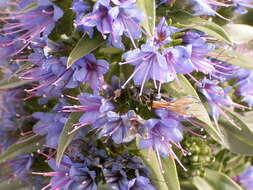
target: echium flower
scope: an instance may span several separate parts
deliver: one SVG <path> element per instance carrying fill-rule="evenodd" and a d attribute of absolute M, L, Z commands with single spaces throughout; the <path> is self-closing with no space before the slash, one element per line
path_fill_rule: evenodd
<path fill-rule="evenodd" d="M 156 28 L 155 27 L 154 43 L 156 46 L 160 46 L 170 43 L 172 41 L 171 36 L 174 33 L 180 29 L 177 29 L 177 28 L 170 26 L 168 26 L 167 22 L 165 18 L 166 17 L 162 17 L 160 20 L 160 21 Z"/>
<path fill-rule="evenodd" d="M 128 181 L 126 173 L 122 169 L 122 168 L 117 166 L 117 164 L 115 164 L 115 166 L 111 169 L 103 169 L 103 173 L 105 177 L 106 183 L 111 187 L 116 190 L 128 190 Z"/>
<path fill-rule="evenodd" d="M 134 40 L 136 39 L 140 39 L 142 34 L 142 30 L 139 24 L 144 18 L 140 10 L 136 8 L 136 0 L 98 0 L 95 5 L 92 12 L 82 17 L 82 19 L 78 19 L 76 23 L 79 28 L 83 26 L 85 31 L 87 27 L 96 27 L 99 32 L 104 36 L 110 33 L 109 42 L 116 47 L 124 49 L 124 45 L 121 41 L 121 37 L 123 34 L 130 38 L 134 46 L 136 47 Z"/>
<path fill-rule="evenodd" d="M 89 4 L 88 3 L 81 0 L 74 0 L 72 5 L 72 9 L 76 14 L 76 16 L 74 22 L 75 27 L 76 25 L 77 30 L 87 32 L 85 33 L 89 33 L 88 34 L 91 39 L 93 35 L 93 27 L 91 27 L 83 25 L 78 25 L 78 22 L 79 24 L 82 18 L 85 14 L 90 8 Z"/>
<path fill-rule="evenodd" d="M 64 100 L 60 100 L 60 102 L 53 108 L 51 112 L 47 113 L 41 112 L 37 112 L 33 113 L 33 117 L 39 120 L 34 126 L 33 128 L 33 132 L 38 135 L 46 136 L 45 138 L 46 140 L 45 145 L 51 148 L 56 148 L 58 144 L 58 140 L 60 135 L 67 120 L 69 115 L 70 114 L 66 113 L 59 112 L 66 103 Z"/>
<path fill-rule="evenodd" d="M 19 121 L 20 123 L 19 119 L 22 119 L 23 112 L 24 112 L 23 108 L 23 104 L 21 100 L 21 95 L 23 91 L 23 89 L 13 89 L 8 91 L 0 94 L 0 119 L 1 117 L 0 124 L 0 137 L 1 135 L 0 142 L 0 152 L 4 151 L 5 150 L 12 144 L 16 142 L 22 133 L 22 129 L 20 134 L 20 129 L 17 128 Z"/>
<path fill-rule="evenodd" d="M 182 148 L 180 144 L 180 142 L 183 138 L 183 129 L 181 124 L 177 121 L 173 119 L 148 119 L 144 124 L 147 128 L 148 130 L 146 135 L 141 140 L 139 144 L 139 147 L 143 149 L 153 149 L 156 153 L 159 163 L 160 168 L 163 173 L 165 172 L 163 168 L 162 163 L 160 156 L 166 157 L 170 156 L 177 160 L 180 165 L 186 170 L 174 152 L 172 148 L 172 145 L 174 145 L 183 151 L 184 155 L 186 153 Z"/>
<path fill-rule="evenodd" d="M 201 72 L 205 74 L 211 74 L 215 71 L 215 67 L 216 63 L 212 62 L 210 59 L 206 58 L 210 52 L 214 50 L 214 46 L 211 44 L 206 42 L 206 39 L 196 32 L 187 32 L 183 37 L 182 36 L 184 45 L 181 45 L 165 49 L 163 52 L 163 54 L 166 58 L 168 66 L 170 70 L 174 77 L 176 77 L 176 74 L 187 74 L 192 77 L 190 73 L 194 71 L 199 72 Z"/>
<path fill-rule="evenodd" d="M 124 54 L 123 56 L 126 61 L 119 64 L 130 64 L 135 66 L 135 70 L 123 86 L 123 87 L 133 78 L 135 84 L 137 85 L 141 85 L 140 95 L 141 95 L 143 91 L 144 85 L 149 79 L 152 79 L 156 88 L 158 87 L 157 82 L 158 81 L 160 82 L 159 86 L 159 90 L 160 88 L 162 83 L 165 83 L 170 82 L 174 80 L 174 77 L 169 69 L 169 67 L 164 56 L 159 52 L 158 47 L 155 46 L 152 41 L 148 41 L 146 44 L 142 45 L 140 49 L 131 50 Z"/>
<path fill-rule="evenodd" d="M 253 106 L 253 72 L 250 70 L 242 69 L 241 68 L 237 74 L 236 73 L 237 79 L 237 92 L 236 90 L 237 95 L 241 96 L 243 97 L 242 101 L 246 102 L 250 108 L 251 107 Z"/>
<path fill-rule="evenodd" d="M 141 176 L 139 176 L 135 178 L 130 181 L 129 182 L 129 186 L 128 184 L 129 190 L 155 190 L 157 189 L 151 184 L 149 179 L 145 177 Z"/>
<path fill-rule="evenodd" d="M 238 13 L 242 14 L 246 14 L 248 12 L 246 8 L 253 8 L 253 1 L 251 0 L 233 0 L 233 2 L 235 5 L 235 9 Z"/>
<path fill-rule="evenodd" d="M 136 39 L 140 39 L 142 35 L 142 31 L 141 27 L 139 23 L 144 20 L 144 16 L 141 11 L 137 8 L 136 7 L 136 0 L 111 0 L 115 6 L 110 9 L 109 13 L 113 21 L 112 28 L 113 26 L 113 32 L 110 37 L 111 43 L 116 47 L 120 48 L 124 48 L 124 46 L 121 41 L 121 37 L 123 34 L 129 38 L 131 39 L 133 45 L 136 47 L 134 40 Z"/>
<path fill-rule="evenodd" d="M 14 45 L 19 45 L 12 49 L 14 50 L 5 55 L 6 56 L 9 54 L 9 56 L 16 55 L 29 45 L 33 40 L 41 35 L 41 34 L 45 36 L 49 35 L 51 31 L 54 27 L 57 20 L 62 17 L 63 13 L 58 7 L 48 0 L 39 0 L 35 2 L 39 5 L 35 8 L 26 12 L 25 13 L 22 9 L 15 12 L 8 12 L 4 13 L 9 15 L 7 16 L 1 16 L 0 19 L 7 23 L 3 27 L 0 32 L 9 40 L 1 40 L 2 42 L 0 46 L 3 48 L 8 48 Z M 23 42 L 22 46 L 18 43 Z"/>
<path fill-rule="evenodd" d="M 73 162 L 69 157 L 64 155 L 61 164 L 57 167 L 56 162 L 53 158 L 48 161 L 49 166 L 55 171 L 51 172 L 47 172 L 43 173 L 39 172 L 31 172 L 36 175 L 41 175 L 51 177 L 50 183 L 41 190 L 45 190 L 49 188 L 50 188 L 50 190 L 62 189 L 63 190 L 75 190 L 79 189 L 86 190 L 96 190 L 97 186 L 95 180 L 96 174 L 94 171 L 90 171 L 85 164 Z"/>
<path fill-rule="evenodd" d="M 52 96 L 56 97 L 61 95 L 63 91 L 68 88 L 74 88 L 78 86 L 78 82 L 73 80 L 74 71 L 72 67 L 67 69 L 66 66 L 67 58 L 63 57 L 45 57 L 43 50 L 36 50 L 35 53 L 30 56 L 31 60 L 32 58 L 38 59 L 32 63 L 34 63 L 34 67 L 27 69 L 20 74 L 20 78 L 24 80 L 32 81 L 40 83 L 32 89 L 27 89 L 26 92 L 31 96 Z"/>
<path fill-rule="evenodd" d="M 139 118 L 133 110 L 131 110 L 124 114 L 121 115 L 112 111 L 107 112 L 105 117 L 102 117 L 96 121 L 93 125 L 93 129 L 97 129 L 98 135 L 99 138 L 105 136 L 103 137 L 107 137 L 111 136 L 112 140 L 117 144 L 119 144 L 129 142 L 133 140 L 141 131 L 142 130 L 138 131 L 139 127 L 140 129 L 142 128 L 141 124 L 138 123 Z"/>
<path fill-rule="evenodd" d="M 107 61 L 103 60 L 96 60 L 95 56 L 91 53 L 82 58 L 78 60 L 77 60 L 73 66 L 73 70 L 74 68 L 75 70 L 73 77 L 75 81 L 84 82 L 88 83 L 91 87 L 96 94 L 99 90 L 100 90 L 102 85 L 104 82 L 103 74 L 104 74 L 108 71 L 109 65 L 109 64 Z"/>
<path fill-rule="evenodd" d="M 111 33 L 113 32 L 112 25 L 112 19 L 110 15 L 109 16 L 109 11 L 111 7 L 110 4 L 110 0 L 98 0 L 94 6 L 93 10 L 92 12 L 87 14 L 81 19 L 80 19 L 78 23 L 76 23 L 79 28 L 79 26 L 92 27 L 96 27 L 99 32 L 104 36 L 107 34 Z"/>
<path fill-rule="evenodd" d="M 233 125 L 238 128 L 239 128 L 234 122 L 223 110 L 224 108 L 225 110 L 229 107 L 236 107 L 242 109 L 246 108 L 245 107 L 236 103 L 232 101 L 228 94 L 231 89 L 231 88 L 229 85 L 228 87 L 224 89 L 219 86 L 218 85 L 219 82 L 217 81 L 212 81 L 208 79 L 204 78 L 202 81 L 202 86 L 199 87 L 200 92 L 204 95 L 208 102 L 209 106 L 211 110 L 211 114 L 214 121 L 217 126 L 218 126 L 218 121 L 221 114 L 224 118 L 225 118 Z"/>
<path fill-rule="evenodd" d="M 77 130 L 82 127 L 85 126 L 94 124 L 97 120 L 103 117 L 105 117 L 107 112 L 110 111 L 114 110 L 114 107 L 112 103 L 100 96 L 86 93 L 81 93 L 77 98 L 73 97 L 70 97 L 78 100 L 81 104 L 82 105 L 66 106 L 62 107 L 64 108 L 63 112 L 85 112 L 81 117 L 78 124 L 76 124 L 74 130 Z"/>
<path fill-rule="evenodd" d="M 240 176 L 235 177 L 235 181 L 239 183 L 241 186 L 245 188 L 245 190 L 253 190 L 253 166 L 251 166 L 247 168 L 244 172 L 239 175 Z"/>
<path fill-rule="evenodd" d="M 219 7 L 220 6 L 224 7 L 228 7 L 232 5 L 233 4 L 228 4 L 220 2 L 221 1 L 211 0 L 194 0 L 190 1 L 195 5 L 193 9 L 195 11 L 195 15 L 216 15 L 226 20 L 228 20 L 214 10 L 215 7 Z"/>
<path fill-rule="evenodd" d="M 6 162 L 6 164 L 10 169 L 14 177 L 23 178 L 25 178 L 28 173 L 28 172 L 31 168 L 32 164 L 32 156 L 30 155 L 28 155 L 24 154 L 26 155 L 21 155 L 12 160 Z"/>

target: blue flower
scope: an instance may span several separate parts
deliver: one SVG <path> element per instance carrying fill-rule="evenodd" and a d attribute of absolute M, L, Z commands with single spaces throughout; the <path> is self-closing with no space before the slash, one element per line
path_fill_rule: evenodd
<path fill-rule="evenodd" d="M 145 82 L 146 82 L 150 79 L 153 79 L 155 87 L 157 88 L 156 80 L 157 81 L 159 81 L 161 85 L 161 83 L 165 83 L 170 82 L 174 80 L 174 78 L 169 68 L 165 58 L 158 50 L 158 48 L 153 45 L 151 41 L 141 46 L 141 49 L 138 49 L 132 50 L 124 54 L 124 59 L 127 61 L 120 64 L 130 64 L 135 66 L 135 70 L 123 86 L 123 87 L 133 78 L 135 84 L 137 85 L 141 85 L 140 95 L 142 94 Z"/>
<path fill-rule="evenodd" d="M 170 48 L 164 49 L 163 54 L 166 58 L 169 69 L 175 78 L 177 73 L 182 74 L 186 74 L 190 75 L 190 73 L 194 71 L 199 72 L 201 72 L 205 74 L 211 74 L 216 71 L 215 70 L 215 64 L 209 59 L 204 56 L 208 56 L 208 53 L 214 50 L 214 46 L 210 43 L 206 43 L 206 39 L 196 32 L 187 32 L 183 37 L 184 46 L 181 45 Z"/>
<path fill-rule="evenodd" d="M 114 108 L 113 104 L 103 98 L 103 97 L 96 95 L 86 93 L 82 93 L 76 98 L 74 99 L 78 100 L 81 104 L 81 105 L 68 106 L 64 106 L 64 108 L 63 112 L 85 112 L 81 117 L 79 120 L 80 123 L 75 125 L 74 131 L 75 130 L 77 130 L 82 127 L 85 126 L 93 124 L 99 119 L 105 117 L 107 112 L 113 110 L 114 110 Z"/>
<path fill-rule="evenodd" d="M 65 89 L 71 88 L 75 88 L 81 83 L 77 80 L 81 80 L 82 78 L 77 76 L 80 75 L 80 71 L 87 71 L 87 65 L 80 62 L 76 64 L 69 68 L 66 67 L 67 57 L 56 57 L 52 56 L 46 57 L 44 54 L 43 50 L 39 49 L 35 49 L 35 53 L 29 57 L 34 62 L 34 67 L 28 69 L 20 73 L 20 78 L 24 80 L 34 81 L 39 83 L 39 85 L 31 89 L 26 90 L 30 96 L 47 96 L 58 97 L 62 94 Z M 103 72 L 103 70 L 98 69 L 94 71 L 99 74 Z M 90 76 L 94 76 L 94 72 L 93 75 L 89 74 Z M 91 78 L 93 82 L 93 78 Z M 75 79 L 74 77 L 75 74 Z"/>
<path fill-rule="evenodd" d="M 235 8 L 236 12 L 240 13 L 241 14 L 246 14 L 248 12 L 246 8 L 253 8 L 253 1 L 251 0 L 233 0 L 234 5 L 235 3 Z"/>
<path fill-rule="evenodd" d="M 105 178 L 107 184 L 115 190 L 128 190 L 128 180 L 125 172 L 119 168 L 114 169 L 114 168 L 112 169 L 103 169 L 103 171 Z"/>
<path fill-rule="evenodd" d="M 195 5 L 193 9 L 195 11 L 195 15 L 216 15 L 222 18 L 228 20 L 214 10 L 217 6 L 228 7 L 232 5 L 224 3 L 214 0 L 193 0 L 190 2 Z"/>
<path fill-rule="evenodd" d="M 253 166 L 251 166 L 247 168 L 243 173 L 238 176 L 238 181 L 242 187 L 243 187 L 247 190 L 253 190 Z"/>
<path fill-rule="evenodd" d="M 202 81 L 202 86 L 199 86 L 199 88 L 200 92 L 204 95 L 208 102 L 208 104 L 211 110 L 211 115 L 217 127 L 218 125 L 218 121 L 221 114 L 224 118 L 225 118 L 233 125 L 238 128 L 239 128 L 234 122 L 223 110 L 224 109 L 226 109 L 228 107 L 235 107 L 239 108 L 244 109 L 245 107 L 235 103 L 232 100 L 229 96 L 228 94 L 231 89 L 231 87 L 229 86 L 224 89 L 218 86 L 219 81 L 212 81 L 205 78 Z"/>
<path fill-rule="evenodd" d="M 46 146 L 56 148 L 58 144 L 58 140 L 60 135 L 67 120 L 69 115 L 70 114 L 66 113 L 59 112 L 66 103 L 63 102 L 65 101 L 62 101 L 55 106 L 51 112 L 47 113 L 41 112 L 37 112 L 33 114 L 33 117 L 39 120 L 40 121 L 36 123 L 33 128 L 34 133 L 38 135 L 46 135 L 46 142 L 45 144 Z"/>
<path fill-rule="evenodd" d="M 87 32 L 90 38 L 92 38 L 93 34 L 93 27 L 91 27 L 83 25 L 78 25 L 78 22 L 79 24 L 82 18 L 85 14 L 90 8 L 89 4 L 88 3 L 81 0 L 74 0 L 72 6 L 72 10 L 76 13 L 76 17 L 74 21 L 75 27 L 76 25 L 77 30 L 82 31 L 83 31 Z"/>
<path fill-rule="evenodd" d="M 164 45 L 171 42 L 172 41 L 171 36 L 171 35 L 177 31 L 178 31 L 178 29 L 174 27 L 170 26 L 169 27 L 166 21 L 165 17 L 163 17 L 161 18 L 159 23 L 155 29 L 155 34 L 154 39 L 155 45 L 160 46 Z"/>
<path fill-rule="evenodd" d="M 96 190 L 96 186 L 95 179 L 96 175 L 94 171 L 90 171 L 85 164 L 73 162 L 70 158 L 64 155 L 62 161 L 59 166 L 56 165 L 56 161 L 54 159 L 50 159 L 48 162 L 49 166 L 55 171 L 51 172 L 47 172 L 43 173 L 39 172 L 32 172 L 33 174 L 46 176 L 51 177 L 50 183 L 45 187 L 42 189 L 45 189 L 51 187 L 51 189 L 73 190 Z"/>
<path fill-rule="evenodd" d="M 149 179 L 145 177 L 141 176 L 139 176 L 135 178 L 130 181 L 129 182 L 129 190 L 156 190 L 156 188 L 151 184 Z"/>
<path fill-rule="evenodd" d="M 21 178 L 25 178 L 32 165 L 32 157 L 29 155 L 21 155 L 19 156 L 18 156 L 14 159 L 6 162 L 6 163 L 10 168 L 14 176 L 23 179 Z"/>
<path fill-rule="evenodd" d="M 253 72 L 249 70 L 244 69 L 240 69 L 236 75 L 238 79 L 237 82 L 237 89 L 236 94 L 243 97 L 242 101 L 246 102 L 250 108 L 251 107 L 253 106 Z"/>
<path fill-rule="evenodd" d="M 99 90 L 100 90 L 102 85 L 103 85 L 104 81 L 103 75 L 107 72 L 109 67 L 109 63 L 107 61 L 103 60 L 96 60 L 95 56 L 93 54 L 89 54 L 84 57 L 75 62 L 75 63 L 72 68 L 75 70 L 73 77 L 75 81 L 84 82 L 88 83 L 96 94 Z"/>
<path fill-rule="evenodd" d="M 142 149 L 153 149 L 156 153 L 158 157 L 160 168 L 164 173 L 164 171 L 162 165 L 161 160 L 159 155 L 162 155 L 164 157 L 172 156 L 173 158 L 177 160 L 180 165 L 184 168 L 177 157 L 172 148 L 172 144 L 180 148 L 181 149 L 180 141 L 183 139 L 183 128 L 181 124 L 177 121 L 172 119 L 150 119 L 146 121 L 144 125 L 146 126 L 148 130 L 146 135 L 141 140 L 138 146 Z"/>
<path fill-rule="evenodd" d="M 62 17 L 63 13 L 58 7 L 48 0 L 37 0 L 38 7 L 26 12 L 20 11 L 16 13 L 10 12 L 10 16 L 2 17 L 0 18 L 8 23 L 4 25 L 2 30 L 4 35 L 8 37 L 11 41 L 6 41 L 0 45 L 2 47 L 9 47 L 14 45 L 14 44 L 18 45 L 14 50 L 9 56 L 15 55 L 19 53 L 30 44 L 33 40 L 41 35 L 48 36 L 54 27 L 57 20 Z M 20 48 L 19 42 L 23 43 Z"/>
<path fill-rule="evenodd" d="M 109 16 L 110 4 L 110 0 L 98 0 L 94 6 L 92 13 L 89 13 L 82 18 L 78 23 L 77 21 L 77 26 L 82 26 L 82 25 L 86 27 L 96 27 L 99 32 L 103 35 L 112 33 L 113 32 L 112 25 L 112 19 L 110 15 Z"/>
<path fill-rule="evenodd" d="M 124 46 L 121 41 L 121 37 L 123 34 L 130 38 L 136 49 L 136 46 L 134 40 L 136 39 L 140 39 L 142 35 L 142 30 L 140 25 L 139 24 L 145 18 L 141 11 L 137 8 L 136 7 L 136 0 L 126 0 L 128 1 L 122 0 L 124 1 L 118 0 L 112 0 L 115 6 L 114 6 L 109 10 L 109 14 L 113 21 L 112 26 L 112 32 L 110 36 L 111 43 L 116 47 L 124 49 Z"/>
<path fill-rule="evenodd" d="M 121 115 L 116 113 L 112 111 L 107 112 L 105 117 L 102 117 L 93 124 L 93 128 L 97 129 L 99 138 L 105 136 L 105 137 L 110 136 L 115 143 L 118 144 L 129 142 L 133 140 L 138 134 L 138 130 L 137 129 L 138 127 L 133 124 L 134 121 L 138 121 L 138 118 L 134 111 L 130 110 L 128 113 Z"/>

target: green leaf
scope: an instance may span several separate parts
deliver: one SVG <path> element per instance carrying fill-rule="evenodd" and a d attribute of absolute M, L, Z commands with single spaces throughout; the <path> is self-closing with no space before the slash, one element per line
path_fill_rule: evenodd
<path fill-rule="evenodd" d="M 217 54 L 216 58 L 222 61 L 228 62 L 229 63 L 246 69 L 253 70 L 253 68 L 252 57 L 236 51 L 231 50 L 219 49 L 214 52 L 216 54 Z M 220 55 L 222 56 L 219 56 Z"/>
<path fill-rule="evenodd" d="M 170 190 L 180 190 L 180 185 L 177 172 L 175 161 L 172 157 L 167 157 L 169 158 L 162 158 L 162 161 L 165 172 L 163 175 L 167 185 L 169 189 Z"/>
<path fill-rule="evenodd" d="M 243 44 L 248 42 L 252 40 L 253 40 L 253 27 L 249 25 L 241 24 L 229 24 L 223 27 L 230 37 L 231 41 L 237 44 Z"/>
<path fill-rule="evenodd" d="M 147 33 L 150 37 L 154 36 L 155 25 L 156 11 L 156 5 L 155 0 L 138 0 L 137 2 L 137 6 L 146 16 L 145 20 L 141 23 L 141 24 L 146 31 Z"/>
<path fill-rule="evenodd" d="M 159 166 L 158 158 L 153 150 L 140 150 L 141 157 L 146 165 L 147 166 L 148 166 L 151 171 L 151 177 L 152 181 L 155 185 L 158 190 L 170 190 L 168 186 L 167 187 L 167 182 Z"/>
<path fill-rule="evenodd" d="M 28 154 L 39 149 L 42 146 L 40 142 L 44 137 L 43 136 L 39 136 L 35 135 L 37 136 L 33 136 L 18 142 L 12 145 L 4 152 L 0 155 L 0 163 L 2 163 L 6 161 L 14 158 L 22 154 Z"/>
<path fill-rule="evenodd" d="M 224 136 L 223 141 L 224 139 L 224 146 L 229 149 L 233 152 L 246 155 L 253 155 L 253 130 L 252 126 L 247 126 L 247 124 L 242 121 L 236 113 L 233 113 L 228 111 L 224 111 L 241 129 L 241 130 L 238 129 L 225 119 L 223 118 L 220 119 L 219 126 L 221 129 Z"/>
<path fill-rule="evenodd" d="M 80 39 L 75 47 L 70 54 L 68 58 L 67 65 L 68 68 L 72 66 L 75 62 L 81 58 L 99 47 L 103 44 L 104 44 L 104 39 L 102 39 L 101 35 L 94 35 L 94 36 L 91 40 L 87 34 L 86 36 L 84 36 Z"/>
<path fill-rule="evenodd" d="M 175 11 L 177 12 L 173 12 L 168 15 L 168 18 L 172 18 L 177 24 L 178 25 L 184 27 L 192 27 L 196 29 L 206 33 L 214 37 L 227 43 L 232 44 L 232 42 L 229 37 L 229 36 L 224 29 L 215 23 L 212 22 L 192 15 L 191 14 L 184 11 Z"/>
<path fill-rule="evenodd" d="M 24 85 L 30 83 L 30 81 L 24 80 L 21 79 L 15 76 L 12 76 L 11 78 L 4 80 L 0 82 L 0 90 L 9 89 L 16 88 Z"/>
<path fill-rule="evenodd" d="M 20 190 L 25 187 L 27 188 L 28 184 L 27 184 L 20 180 L 16 179 L 14 180 L 8 180 L 1 182 L 0 183 L 0 189 L 9 190 Z"/>
<path fill-rule="evenodd" d="M 168 83 L 168 87 L 167 91 L 169 94 L 174 96 L 178 98 L 186 96 L 191 96 L 199 100 L 199 103 L 192 105 L 193 106 L 189 109 L 189 113 L 193 115 L 196 115 L 198 119 L 206 124 L 207 124 L 206 130 L 215 140 L 219 141 L 221 140 L 221 136 L 217 130 L 213 125 L 211 121 L 208 113 L 203 104 L 202 104 L 197 92 L 196 92 L 194 88 L 188 80 L 182 75 L 178 75 L 178 77 L 180 88 L 178 85 L 176 82 L 176 81 L 169 84 Z"/>
<path fill-rule="evenodd" d="M 194 177 L 193 180 L 193 184 L 200 190 L 243 190 L 239 185 L 234 182 L 231 178 L 222 173 L 219 173 L 219 172 L 207 169 L 206 171 L 206 175 L 204 178 L 198 177 Z"/>
<path fill-rule="evenodd" d="M 77 123 L 78 123 L 79 119 L 83 113 L 79 112 L 75 113 L 71 113 L 69 117 L 59 138 L 58 146 L 57 150 L 56 161 L 57 165 L 60 165 L 61 161 L 65 151 L 75 136 L 77 134 L 78 130 L 70 134 L 68 133 L 71 132 L 73 129 L 73 125 Z"/>

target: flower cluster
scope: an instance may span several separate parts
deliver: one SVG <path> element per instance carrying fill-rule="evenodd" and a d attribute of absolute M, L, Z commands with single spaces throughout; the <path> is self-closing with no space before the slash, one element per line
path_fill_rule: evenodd
<path fill-rule="evenodd" d="M 240 44 L 234 40 L 233 32 L 229 33 L 229 28 L 237 24 L 237 15 L 246 13 L 249 8 L 253 8 L 253 2 L 249 0 L 233 0 L 229 1 L 205 0 L 176 1 L 172 0 L 99 0 L 95 1 L 81 0 L 60 1 L 40 0 L 4 0 L 0 4 L 0 163 L 4 170 L 0 172 L 0 180 L 24 185 L 29 189 L 72 190 L 94 190 L 101 189 L 130 190 L 157 190 L 161 187 L 171 189 L 171 180 L 166 172 L 179 172 L 179 177 L 190 176 L 182 186 L 192 184 L 193 175 L 201 173 L 200 177 L 204 177 L 206 167 L 213 169 L 219 167 L 219 171 L 232 176 L 220 162 L 230 160 L 217 152 L 226 152 L 225 148 L 235 153 L 246 155 L 252 154 L 252 128 L 245 117 L 253 105 L 253 76 L 250 63 L 252 45 L 251 38 L 243 36 L 247 44 Z M 242 174 L 233 179 L 248 190 L 252 190 L 251 167 Z M 248 157 L 238 155 L 236 158 L 249 161 Z M 181 175 L 182 172 L 187 172 L 191 163 L 189 175 Z M 180 189 L 179 182 L 175 182 L 175 189 Z M 234 15 L 227 17 L 223 10 Z M 230 22 L 229 27 L 218 26 Z M 196 189 L 190 185 L 188 189 Z M 242 52 L 245 48 L 248 53 Z"/>

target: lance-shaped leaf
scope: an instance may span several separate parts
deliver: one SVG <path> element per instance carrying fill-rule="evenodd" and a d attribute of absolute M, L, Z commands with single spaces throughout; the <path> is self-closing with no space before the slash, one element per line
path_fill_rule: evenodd
<path fill-rule="evenodd" d="M 102 35 L 96 34 L 98 35 L 94 35 L 93 38 L 90 39 L 88 35 L 85 35 L 80 39 L 75 47 L 70 54 L 68 58 L 67 65 L 68 68 L 72 66 L 75 62 L 81 58 L 99 47 L 103 44 L 104 44 L 104 39 L 100 36 Z"/>
<path fill-rule="evenodd" d="M 232 42 L 233 42 L 237 44 L 243 44 L 248 42 L 252 40 L 253 40 L 253 27 L 249 25 L 241 24 L 229 24 L 224 27 L 225 30 L 228 34 Z"/>
<path fill-rule="evenodd" d="M 164 171 L 160 168 L 159 161 L 156 153 L 152 150 L 139 150 L 140 156 L 148 167 L 150 168 L 151 172 L 151 177 L 152 181 L 155 185 L 158 190 L 180 190 L 180 186 L 178 176 L 174 159 L 171 157 L 166 158 L 162 158 L 162 166 Z M 137 144 L 139 144 L 139 140 L 137 137 Z"/>
<path fill-rule="evenodd" d="M 238 129 L 225 119 L 223 118 L 222 117 L 219 123 L 219 127 L 220 127 L 224 136 L 224 145 L 233 152 L 241 154 L 249 155 L 253 155 L 253 130 L 252 126 L 249 126 L 241 120 L 239 116 L 235 113 L 229 112 L 230 111 L 225 111 L 225 113 L 242 129 L 240 130 Z"/>
<path fill-rule="evenodd" d="M 77 134 L 78 130 L 72 133 L 69 133 L 74 129 L 73 126 L 74 124 L 78 123 L 79 119 L 83 113 L 79 112 L 75 113 L 71 113 L 69 117 L 59 138 L 58 146 L 57 150 L 56 161 L 57 165 L 60 165 L 61 161 L 65 151 L 75 136 Z"/>
<path fill-rule="evenodd" d="M 11 78 L 4 80 L 0 82 L 0 90 L 11 89 L 19 87 L 24 85 L 30 83 L 30 81 L 23 80 L 15 76 L 12 76 Z"/>
<path fill-rule="evenodd" d="M 154 36 L 155 25 L 156 11 L 156 7 L 155 0 L 137 0 L 137 6 L 146 16 L 146 18 L 141 24 L 147 33 L 150 37 Z"/>
<path fill-rule="evenodd" d="M 212 170 L 206 169 L 206 173 L 205 177 L 194 177 L 193 179 L 193 183 L 198 189 L 199 190 L 243 190 L 240 186 L 233 181 L 230 177 L 225 175 L 225 174 L 217 172 Z"/>
<path fill-rule="evenodd" d="M 189 81 L 182 75 L 178 75 L 178 78 L 180 86 L 175 82 L 168 84 L 166 91 L 171 95 L 174 97 L 178 98 L 186 96 L 190 96 L 195 98 L 200 102 L 191 106 L 191 109 L 188 110 L 190 114 L 194 115 L 199 120 L 206 124 L 208 124 L 207 125 L 205 129 L 215 140 L 220 141 L 221 141 L 221 134 L 219 134 L 218 130 L 214 127 L 211 121 L 208 113 L 203 104 L 202 104 L 197 92 L 196 91 Z"/>
<path fill-rule="evenodd" d="M 8 180 L 0 182 L 0 189 L 3 190 L 20 190 L 24 189 L 22 190 L 28 189 L 28 184 L 20 180 L 16 179 L 14 180 Z"/>
<path fill-rule="evenodd" d="M 165 173 L 163 174 L 164 178 L 166 181 L 167 187 L 168 185 L 169 190 L 180 190 L 180 185 L 177 170 L 176 166 L 175 161 L 172 157 L 167 157 L 169 158 L 162 158 L 162 162 L 164 167 Z"/>
<path fill-rule="evenodd" d="M 246 69 L 253 70 L 253 68 L 252 57 L 236 51 L 231 50 L 219 49 L 214 52 L 216 58 L 218 59 L 229 63 Z"/>
<path fill-rule="evenodd" d="M 12 145 L 4 152 L 0 155 L 0 163 L 1 163 L 14 158 L 22 154 L 28 154 L 34 151 L 37 151 L 42 145 L 40 141 L 45 137 L 41 136 L 36 136 L 38 135 L 24 139 L 20 140 L 16 143 Z"/>
<path fill-rule="evenodd" d="M 227 33 L 224 29 L 215 23 L 212 22 L 192 15 L 191 14 L 184 11 L 177 11 L 169 14 L 168 13 L 168 18 L 171 18 L 174 22 L 178 24 L 178 26 L 185 27 L 191 27 L 206 33 L 210 35 L 211 36 L 215 37 L 220 40 L 221 40 L 230 44 L 232 44 L 232 42 Z"/>

